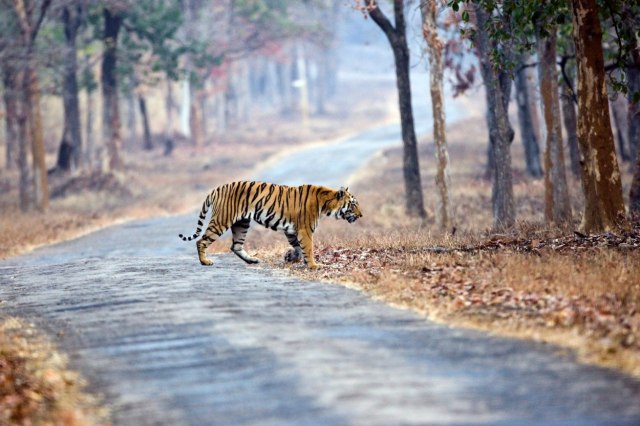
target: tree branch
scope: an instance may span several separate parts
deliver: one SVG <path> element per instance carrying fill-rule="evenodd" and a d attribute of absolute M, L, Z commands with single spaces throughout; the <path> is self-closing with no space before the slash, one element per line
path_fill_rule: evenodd
<path fill-rule="evenodd" d="M 404 11 L 403 7 L 404 3 L 403 0 L 394 0 L 394 7 L 395 29 L 396 34 L 405 34 L 406 26 L 404 16 Z"/>
<path fill-rule="evenodd" d="M 570 79 L 566 71 L 566 64 L 569 59 L 575 58 L 575 56 L 573 55 L 568 56 L 564 55 L 566 56 L 562 56 L 560 63 L 559 63 L 563 80 L 567 87 L 568 87 L 571 98 L 576 105 L 578 105 L 578 100 L 574 89 Z"/>
<path fill-rule="evenodd" d="M 40 13 L 36 22 L 32 29 L 31 36 L 31 41 L 33 44 L 38 33 L 42 23 L 45 17 L 47 10 L 51 3 L 51 0 L 43 0 L 43 1 L 40 8 Z"/>
<path fill-rule="evenodd" d="M 393 26 L 389 20 L 385 15 L 379 8 L 376 0 L 366 0 L 366 4 L 369 15 L 372 19 L 381 29 L 385 34 L 391 43 L 395 43 L 395 40 L 397 36 L 396 32 L 397 30 Z"/>

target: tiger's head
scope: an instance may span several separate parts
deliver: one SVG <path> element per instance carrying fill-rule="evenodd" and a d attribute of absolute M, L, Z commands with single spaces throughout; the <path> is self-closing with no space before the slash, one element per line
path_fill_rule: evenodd
<path fill-rule="evenodd" d="M 330 204 L 330 209 L 326 216 L 333 216 L 337 219 L 343 219 L 351 223 L 355 222 L 359 218 L 363 216 L 357 200 L 353 195 L 349 193 L 348 188 L 343 187 L 335 193 L 335 197 Z"/>

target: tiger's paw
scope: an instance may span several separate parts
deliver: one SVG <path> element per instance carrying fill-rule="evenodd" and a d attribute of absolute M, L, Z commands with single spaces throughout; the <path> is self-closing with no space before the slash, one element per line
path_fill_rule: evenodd
<path fill-rule="evenodd" d="M 311 270 L 317 270 L 323 267 L 324 267 L 324 265 L 319 263 L 313 262 L 311 262 L 307 264 L 307 267 Z"/>
<path fill-rule="evenodd" d="M 213 265 L 213 261 L 207 258 L 200 258 L 200 263 L 205 266 L 209 266 Z"/>
<path fill-rule="evenodd" d="M 302 259 L 302 255 L 300 251 L 295 249 L 290 249 L 285 253 L 284 257 L 284 261 L 288 263 L 294 263 L 298 262 Z"/>
<path fill-rule="evenodd" d="M 249 255 L 248 254 L 244 249 L 237 250 L 233 250 L 233 248 L 232 247 L 231 251 L 244 261 L 249 264 L 255 264 L 259 263 L 259 259 L 256 258 Z"/>

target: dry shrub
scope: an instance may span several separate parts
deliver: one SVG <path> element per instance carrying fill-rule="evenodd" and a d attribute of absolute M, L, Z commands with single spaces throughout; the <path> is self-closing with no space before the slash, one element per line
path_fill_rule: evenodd
<path fill-rule="evenodd" d="M 0 321 L 0 424 L 31 425 L 105 425 L 110 424 L 107 411 L 99 407 L 99 400 L 83 391 L 85 384 L 80 375 L 68 369 L 67 361 L 46 338 L 37 332 L 33 326 L 15 318 L 5 318 Z"/>

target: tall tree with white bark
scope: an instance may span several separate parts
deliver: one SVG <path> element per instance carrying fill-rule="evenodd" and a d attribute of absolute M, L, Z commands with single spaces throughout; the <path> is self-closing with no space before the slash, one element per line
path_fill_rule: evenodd
<path fill-rule="evenodd" d="M 448 169 L 449 159 L 446 139 L 443 79 L 443 62 L 442 58 L 444 45 L 438 36 L 437 25 L 437 13 L 438 9 L 436 0 L 421 0 L 420 6 L 423 24 L 422 28 L 423 36 L 426 42 L 429 59 L 430 89 L 433 118 L 433 132 L 435 147 L 436 165 L 437 169 L 435 181 L 438 194 L 438 205 L 436 209 L 436 221 L 441 230 L 450 229 L 452 220 L 449 190 L 449 176 Z"/>
<path fill-rule="evenodd" d="M 47 210 L 49 203 L 49 192 L 45 153 L 44 138 L 40 102 L 40 87 L 37 72 L 36 49 L 36 38 L 52 1 L 46 0 L 28 5 L 22 0 L 12 0 L 10 5 L 18 23 L 19 31 L 19 45 L 23 53 L 21 98 L 22 104 L 20 108 L 27 125 L 31 146 L 34 196 L 35 206 L 41 210 Z M 26 146 L 27 142 L 23 139 L 26 135 L 22 126 L 19 135 L 21 146 Z M 26 204 L 21 203 L 24 209 Z"/>

